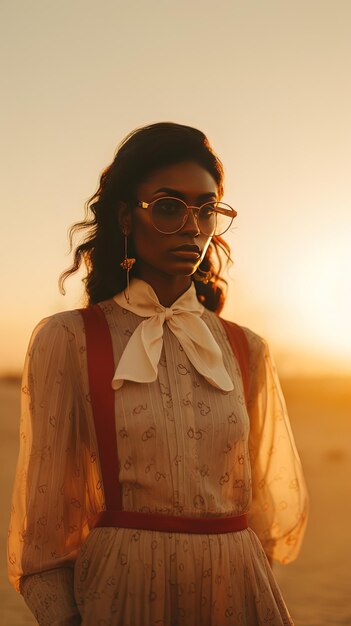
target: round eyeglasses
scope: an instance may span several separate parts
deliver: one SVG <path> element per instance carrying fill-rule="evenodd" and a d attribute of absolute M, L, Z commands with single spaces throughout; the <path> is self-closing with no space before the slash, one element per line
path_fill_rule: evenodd
<path fill-rule="evenodd" d="M 237 213 L 234 209 L 225 203 L 214 201 L 207 202 L 199 207 L 193 206 L 188 206 L 182 199 L 171 197 L 163 197 L 157 199 L 150 203 L 138 201 L 137 206 L 143 209 L 147 209 L 150 215 L 153 226 L 160 232 L 164 234 L 172 234 L 178 232 L 186 223 L 190 210 L 194 211 L 199 230 L 204 234 L 210 236 L 218 236 L 224 234 L 230 227 Z"/>

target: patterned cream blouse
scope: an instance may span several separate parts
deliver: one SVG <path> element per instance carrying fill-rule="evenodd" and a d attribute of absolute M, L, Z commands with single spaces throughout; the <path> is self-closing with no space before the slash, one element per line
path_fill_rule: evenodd
<path fill-rule="evenodd" d="M 233 382 L 233 391 L 223 391 L 208 383 L 191 364 L 178 340 L 165 323 L 157 380 L 149 383 L 138 383 L 127 380 L 115 394 L 115 410 L 124 508 L 130 510 L 199 516 L 248 512 L 250 528 L 257 534 L 267 555 L 285 564 L 296 557 L 303 537 L 307 514 L 307 495 L 299 457 L 297 453 L 275 367 L 265 342 L 250 330 L 244 328 L 250 347 L 250 397 L 246 408 L 239 369 L 220 321 L 215 314 L 204 309 L 202 319 L 222 350 L 224 365 Z M 105 506 L 88 384 L 84 327 L 80 312 L 75 310 L 54 315 L 40 322 L 33 333 L 28 351 L 23 378 L 20 432 L 20 451 L 14 490 L 9 539 L 9 573 L 13 585 L 20 590 L 42 624 L 50 624 L 59 618 L 77 614 L 72 581 L 72 569 L 80 549 L 87 537 L 95 514 Z M 117 304 L 113 299 L 100 303 L 110 328 L 116 365 L 132 334 L 142 321 L 141 317 Z"/>

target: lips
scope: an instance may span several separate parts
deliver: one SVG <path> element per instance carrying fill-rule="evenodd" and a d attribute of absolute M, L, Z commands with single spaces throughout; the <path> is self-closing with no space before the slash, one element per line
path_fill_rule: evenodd
<path fill-rule="evenodd" d="M 194 253 L 200 255 L 201 255 L 201 251 L 199 247 L 197 245 L 193 244 L 184 244 L 182 245 L 177 247 L 171 250 L 174 251 L 181 251 Z"/>

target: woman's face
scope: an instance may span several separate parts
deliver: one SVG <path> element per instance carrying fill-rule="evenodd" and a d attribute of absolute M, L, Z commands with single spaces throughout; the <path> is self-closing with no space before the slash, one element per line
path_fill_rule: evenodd
<path fill-rule="evenodd" d="M 137 262 L 136 269 L 139 277 L 145 279 L 156 275 L 179 276 L 190 277 L 196 270 L 205 256 L 211 237 L 200 232 L 193 211 L 189 212 L 188 218 L 181 230 L 172 234 L 164 234 L 160 232 L 153 226 L 149 211 L 135 206 L 132 213 L 131 234 L 134 240 Z M 137 187 L 136 193 L 138 201 L 150 203 L 158 198 L 169 196 L 180 198 L 192 206 L 200 206 L 207 201 L 218 199 L 218 191 L 217 184 L 208 171 L 193 161 L 171 165 L 156 171 L 150 175 L 148 179 Z M 188 246 L 196 246 L 199 250 L 193 249 Z"/>

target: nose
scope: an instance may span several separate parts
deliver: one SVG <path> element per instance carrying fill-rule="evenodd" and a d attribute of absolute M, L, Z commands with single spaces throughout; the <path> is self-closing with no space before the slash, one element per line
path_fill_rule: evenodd
<path fill-rule="evenodd" d="M 186 221 L 181 230 L 183 232 L 188 232 L 195 233 L 196 237 L 201 232 L 199 227 L 198 220 L 198 210 L 195 208 L 191 208 L 188 212 L 187 218 Z"/>

